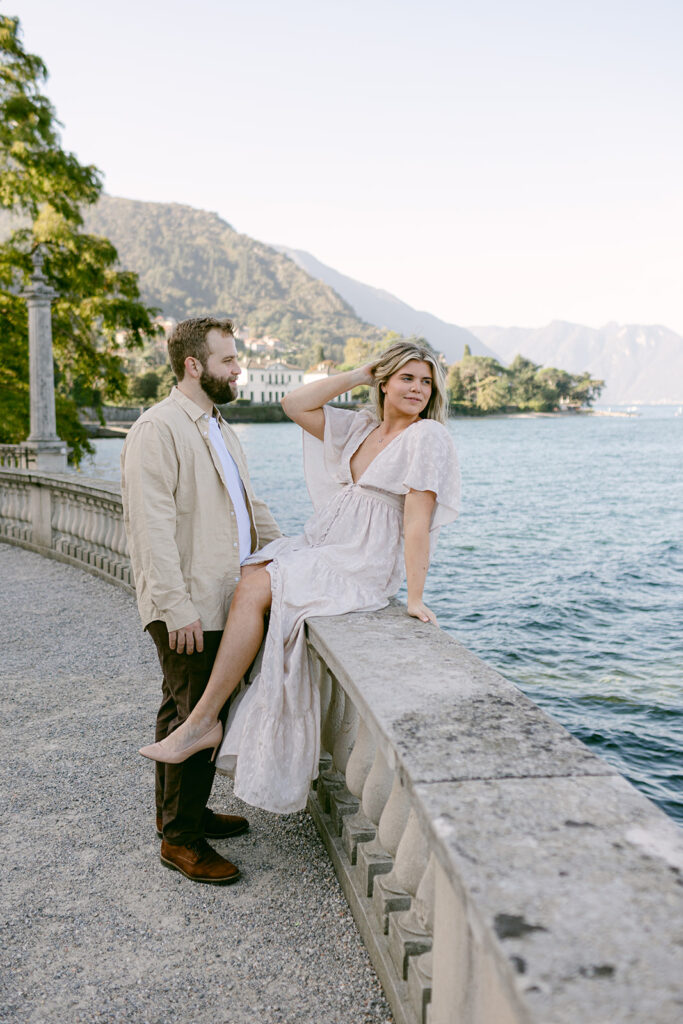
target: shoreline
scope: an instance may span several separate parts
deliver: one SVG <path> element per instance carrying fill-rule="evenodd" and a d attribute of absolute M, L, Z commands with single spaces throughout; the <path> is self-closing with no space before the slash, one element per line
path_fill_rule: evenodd
<path fill-rule="evenodd" d="M 134 422 L 150 407 L 115 407 L 105 407 L 105 424 L 92 418 L 80 421 L 91 439 L 125 437 Z M 247 406 L 231 404 L 218 407 L 227 421 L 233 423 L 273 423 L 290 422 L 280 404 L 272 403 Z M 522 411 L 517 412 L 465 413 L 452 413 L 448 419 L 461 420 L 515 418 L 543 418 L 574 417 L 588 415 L 604 415 L 627 416 L 632 415 L 625 412 L 602 412 L 591 409 L 548 412 Z M 354 403 L 339 403 L 339 407 L 349 409 L 363 408 L 362 404 Z"/>
<path fill-rule="evenodd" d="M 485 412 L 477 411 L 466 413 L 460 411 L 449 414 L 449 419 L 458 421 L 516 419 L 561 419 L 593 417 L 635 419 L 642 416 L 644 410 L 653 408 L 676 409 L 671 418 L 681 417 L 680 406 L 672 403 L 653 406 L 643 404 L 626 408 L 584 408 L 572 410 L 560 410 L 547 412 L 530 410 Z M 151 406 L 128 407 L 104 406 L 105 423 L 101 423 L 96 417 L 92 409 L 83 409 L 84 417 L 81 422 L 89 437 L 93 439 L 125 437 L 133 423 Z M 219 407 L 227 422 L 248 424 L 290 422 L 279 403 L 269 403 L 249 405 L 230 404 Z M 363 408 L 363 403 L 338 403 L 339 407 L 349 409 Z"/>

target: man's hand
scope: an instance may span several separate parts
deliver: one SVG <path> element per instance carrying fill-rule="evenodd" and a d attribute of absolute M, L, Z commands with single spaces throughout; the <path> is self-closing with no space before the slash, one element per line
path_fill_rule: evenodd
<path fill-rule="evenodd" d="M 203 650 L 203 632 L 201 624 L 201 620 L 197 619 L 196 621 L 178 630 L 169 631 L 169 645 L 172 650 L 177 650 L 178 654 L 186 653 L 190 655 L 196 651 L 200 654 Z"/>

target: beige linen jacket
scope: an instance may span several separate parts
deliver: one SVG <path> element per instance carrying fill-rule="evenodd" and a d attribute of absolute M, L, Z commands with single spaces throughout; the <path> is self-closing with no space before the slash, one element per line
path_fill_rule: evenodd
<path fill-rule="evenodd" d="M 221 465 L 209 441 L 209 415 L 175 387 L 169 396 L 143 414 L 129 431 L 120 459 L 124 516 L 139 611 L 144 626 L 155 620 L 163 620 L 170 632 L 200 619 L 204 630 L 223 630 L 233 592 L 240 577 L 240 566 L 237 521 Z M 254 496 L 244 453 L 235 433 L 215 409 L 226 447 L 235 461 L 244 487 L 251 524 L 251 552 L 282 535 L 265 503 Z"/>

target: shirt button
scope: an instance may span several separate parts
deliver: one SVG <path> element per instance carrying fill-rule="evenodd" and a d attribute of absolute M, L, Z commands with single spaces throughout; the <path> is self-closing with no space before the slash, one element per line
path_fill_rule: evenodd
<path fill-rule="evenodd" d="M 233 547 L 237 547 L 237 542 L 234 542 L 233 545 Z"/>

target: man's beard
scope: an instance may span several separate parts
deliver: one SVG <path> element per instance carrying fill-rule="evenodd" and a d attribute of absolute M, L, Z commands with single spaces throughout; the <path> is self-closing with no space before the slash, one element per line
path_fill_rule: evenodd
<path fill-rule="evenodd" d="M 236 383 L 228 380 L 226 378 L 218 377 L 202 369 L 199 379 L 200 386 L 209 398 L 216 404 L 226 404 L 236 399 L 237 395 L 237 390 Z"/>

